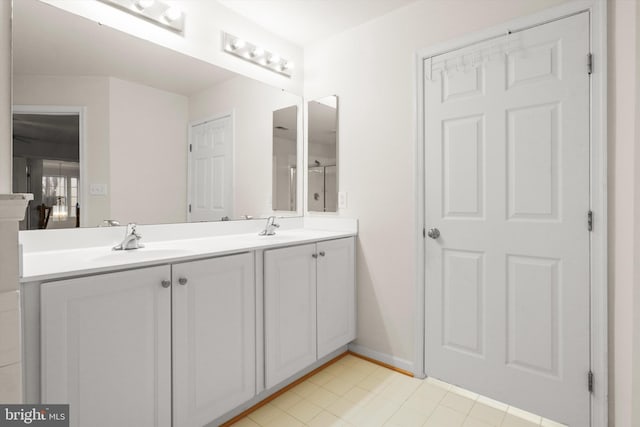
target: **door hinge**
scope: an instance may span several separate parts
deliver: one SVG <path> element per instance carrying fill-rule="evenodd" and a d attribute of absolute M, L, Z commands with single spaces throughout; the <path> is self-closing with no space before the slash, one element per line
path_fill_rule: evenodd
<path fill-rule="evenodd" d="M 594 376 L 592 371 L 589 371 L 588 374 L 588 390 L 591 394 L 593 392 L 594 380 Z"/>
<path fill-rule="evenodd" d="M 192 209 L 192 205 L 190 204 L 189 203 L 188 208 L 189 213 L 191 213 Z"/>
<path fill-rule="evenodd" d="M 189 152 L 192 152 L 192 144 L 189 144 Z"/>
<path fill-rule="evenodd" d="M 587 216 L 588 227 L 588 231 L 593 231 L 593 212 L 590 210 L 589 209 Z"/>
<path fill-rule="evenodd" d="M 593 72 L 593 57 L 592 53 L 588 53 L 587 58 L 587 68 L 588 74 L 592 74 Z"/>

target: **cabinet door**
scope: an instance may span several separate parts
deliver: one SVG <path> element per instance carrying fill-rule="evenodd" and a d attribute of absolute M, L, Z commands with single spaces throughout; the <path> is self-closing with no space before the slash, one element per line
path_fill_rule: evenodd
<path fill-rule="evenodd" d="M 318 258 L 317 271 L 317 308 L 318 358 L 322 357 L 355 339 L 356 333 L 355 290 L 354 245 L 354 237 L 317 243 Z"/>
<path fill-rule="evenodd" d="M 267 388 L 274 386 L 312 363 L 316 360 L 316 274 L 315 244 L 264 251 L 265 339 L 265 380 Z"/>
<path fill-rule="evenodd" d="M 171 345 L 170 312 L 171 290 L 162 286 L 161 281 L 171 279 L 168 265 L 48 283 L 42 285 L 41 296 L 42 384 L 42 403 L 70 403 L 70 425 L 75 427 L 150 426 L 171 426 Z"/>
<path fill-rule="evenodd" d="M 173 265 L 174 397 L 174 425 L 183 427 L 204 425 L 253 397 L 256 385 L 255 368 L 255 282 L 253 253 L 242 254 Z"/>

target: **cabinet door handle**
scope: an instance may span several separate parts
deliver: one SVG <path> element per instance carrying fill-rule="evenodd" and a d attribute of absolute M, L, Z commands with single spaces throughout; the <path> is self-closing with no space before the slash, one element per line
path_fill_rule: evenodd
<path fill-rule="evenodd" d="M 163 280 L 162 279 L 161 284 L 163 288 L 167 288 L 171 286 L 171 281 L 167 280 Z"/>
<path fill-rule="evenodd" d="M 319 254 L 320 256 L 324 257 L 325 255 L 325 251 L 320 251 Z"/>
<path fill-rule="evenodd" d="M 179 278 L 178 281 L 180 285 L 186 285 L 188 280 L 185 278 Z"/>
<path fill-rule="evenodd" d="M 314 253 L 313 255 L 312 253 L 312 258 L 318 258 L 318 254 Z"/>

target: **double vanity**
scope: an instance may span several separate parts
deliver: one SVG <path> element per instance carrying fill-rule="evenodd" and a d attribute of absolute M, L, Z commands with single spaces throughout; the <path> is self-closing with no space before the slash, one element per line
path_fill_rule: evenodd
<path fill-rule="evenodd" d="M 27 402 L 70 403 L 71 426 L 215 426 L 227 420 L 340 353 L 355 337 L 355 238 L 358 223 L 344 218 L 283 218 L 275 235 L 259 235 L 265 220 L 182 224 L 137 227 L 144 247 L 134 250 L 111 250 L 122 241 L 124 227 L 21 233 L 25 397 Z"/>

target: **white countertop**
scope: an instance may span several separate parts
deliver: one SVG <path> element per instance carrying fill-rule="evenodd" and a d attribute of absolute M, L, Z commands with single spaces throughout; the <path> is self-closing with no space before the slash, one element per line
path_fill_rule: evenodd
<path fill-rule="evenodd" d="M 33 194 L 25 193 L 20 193 L 16 194 L 0 194 L 0 221 L 20 221 L 24 218 L 27 205 L 29 201 L 33 199 Z"/>
<path fill-rule="evenodd" d="M 133 268 L 163 264 L 184 262 L 198 259 L 273 247 L 295 245 L 357 235 L 352 231 L 331 231 L 307 229 L 293 229 L 289 230 L 278 230 L 274 236 L 260 236 L 255 233 L 238 234 L 178 240 L 156 241 L 145 243 L 143 238 L 144 248 L 126 251 L 113 251 L 111 246 L 86 247 L 75 249 L 30 252 L 24 253 L 22 262 L 23 268 L 21 282 L 37 282 Z"/>

